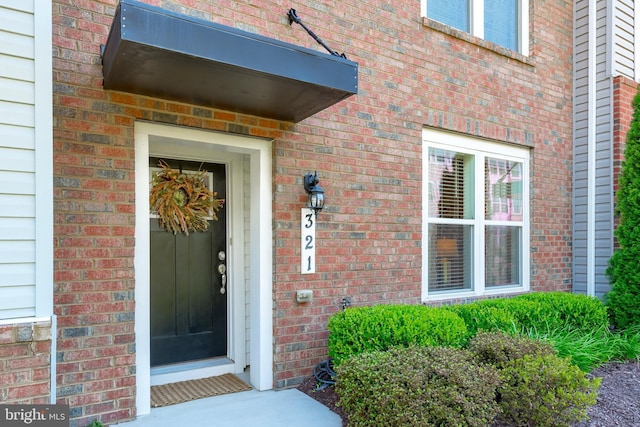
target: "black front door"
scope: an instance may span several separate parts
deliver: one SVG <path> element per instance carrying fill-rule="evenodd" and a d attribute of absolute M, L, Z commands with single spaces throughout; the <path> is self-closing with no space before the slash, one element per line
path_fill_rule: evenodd
<path fill-rule="evenodd" d="M 227 355 L 227 273 L 226 202 L 218 213 L 218 221 L 210 220 L 207 231 L 174 234 L 161 227 L 158 218 L 150 218 L 150 274 L 151 366 L 155 366 Z M 204 169 L 212 174 L 212 189 L 220 199 L 226 199 L 226 165 L 164 160 L 173 168 L 179 168 L 183 171 Z M 158 159 L 150 159 L 150 167 L 158 167 Z"/>

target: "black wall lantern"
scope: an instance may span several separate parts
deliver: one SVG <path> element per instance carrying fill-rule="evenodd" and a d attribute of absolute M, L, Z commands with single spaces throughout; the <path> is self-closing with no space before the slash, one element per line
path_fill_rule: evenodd
<path fill-rule="evenodd" d="M 304 188 L 308 194 L 307 207 L 313 210 L 317 217 L 318 212 L 322 210 L 324 206 L 325 201 L 324 194 L 324 190 L 318 185 L 319 181 L 317 175 L 317 171 L 313 174 L 306 174 L 304 177 Z"/>

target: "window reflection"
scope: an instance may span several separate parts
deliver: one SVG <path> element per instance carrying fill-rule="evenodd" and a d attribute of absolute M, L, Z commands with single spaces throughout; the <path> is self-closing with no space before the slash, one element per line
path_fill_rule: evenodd
<path fill-rule="evenodd" d="M 469 21 L 469 0 L 429 0 L 427 7 L 427 14 L 429 18 L 436 20 L 450 26 L 469 33 L 470 28 Z"/>
<path fill-rule="evenodd" d="M 517 33 L 518 29 L 518 17 L 517 0 L 492 0 L 484 2 L 484 35 L 485 39 L 492 42 L 512 50 L 516 51 L 518 47 Z"/>
<path fill-rule="evenodd" d="M 486 158 L 485 163 L 485 219 L 489 220 L 508 221 L 521 221 L 523 217 L 522 204 L 523 197 L 522 164 L 504 159 Z"/>
<path fill-rule="evenodd" d="M 472 272 L 473 268 L 473 247 L 472 243 L 473 235 L 473 227 L 469 225 L 437 224 L 429 224 L 429 291 L 473 290 Z"/>
<path fill-rule="evenodd" d="M 494 287 L 518 285 L 521 281 L 521 258 L 520 254 L 521 240 L 520 227 L 502 226 L 487 226 L 485 229 L 485 285 L 487 288 Z"/>
<path fill-rule="evenodd" d="M 473 156 L 464 153 L 432 148 L 429 152 L 429 216 L 433 218 L 468 219 L 473 218 L 474 195 L 473 188 Z"/>

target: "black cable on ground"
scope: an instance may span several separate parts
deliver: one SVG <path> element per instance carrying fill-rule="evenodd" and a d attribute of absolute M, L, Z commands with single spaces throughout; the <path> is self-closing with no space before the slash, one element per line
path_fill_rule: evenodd
<path fill-rule="evenodd" d="M 315 378 L 317 382 L 316 386 L 316 390 L 322 390 L 332 385 L 335 385 L 336 372 L 333 369 L 333 363 L 331 358 L 320 363 L 314 367 L 313 372 Z"/>

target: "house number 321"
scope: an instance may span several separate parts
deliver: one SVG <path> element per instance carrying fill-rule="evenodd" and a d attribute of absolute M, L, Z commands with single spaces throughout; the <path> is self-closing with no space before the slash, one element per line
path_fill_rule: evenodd
<path fill-rule="evenodd" d="M 308 274 L 315 273 L 315 233 L 316 225 L 315 223 L 316 217 L 311 209 L 303 208 L 301 211 L 301 274 Z"/>

